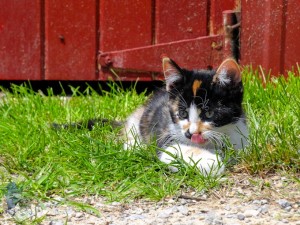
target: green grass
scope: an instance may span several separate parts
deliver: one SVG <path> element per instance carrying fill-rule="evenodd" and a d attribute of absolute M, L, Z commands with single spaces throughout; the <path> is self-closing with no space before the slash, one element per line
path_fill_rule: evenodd
<path fill-rule="evenodd" d="M 86 129 L 54 130 L 49 127 L 52 122 L 61 123 L 77 121 L 98 117 L 121 120 L 125 119 L 136 107 L 144 102 L 146 98 L 144 93 L 138 95 L 133 88 L 125 91 L 115 83 L 111 83 L 111 92 L 105 92 L 100 96 L 88 86 L 84 93 L 79 93 L 76 88 L 72 88 L 73 96 L 70 100 L 53 95 L 52 90 L 48 89 L 47 97 L 39 93 L 33 92 L 29 85 L 11 86 L 12 92 L 3 91 L 7 96 L 0 101 L 0 198 L 4 197 L 7 185 L 11 182 L 15 182 L 22 191 L 22 199 L 45 199 L 50 198 L 54 195 L 59 195 L 71 201 L 73 196 L 92 195 L 99 195 L 104 196 L 110 201 L 123 201 L 140 198 L 158 200 L 168 196 L 175 195 L 186 189 L 209 190 L 218 187 L 222 182 L 217 178 L 206 178 L 200 175 L 194 168 L 183 165 L 179 173 L 170 173 L 166 165 L 157 160 L 154 146 L 142 147 L 138 148 L 134 151 L 123 151 L 118 129 L 112 130 L 109 126 L 97 127 L 90 132 Z M 299 124 L 300 112 L 300 79 L 292 74 L 286 79 L 281 77 L 268 80 L 264 88 L 256 73 L 245 71 L 245 108 L 247 112 L 251 129 L 250 144 L 246 151 L 238 155 L 238 163 L 236 167 L 252 174 L 269 173 L 279 171 L 290 171 L 291 175 L 296 177 L 299 172 L 300 158 L 300 128 Z"/>
<path fill-rule="evenodd" d="M 294 76 L 294 73 L 289 73 L 287 77 L 277 77 L 268 78 L 265 84 L 258 78 L 258 73 L 253 75 L 249 72 L 245 71 L 245 87 L 246 91 L 245 98 L 245 107 L 248 116 L 251 134 L 250 137 L 250 145 L 247 151 L 243 153 L 241 163 L 248 172 L 253 173 L 262 174 L 273 173 L 279 170 L 290 172 L 291 174 L 300 172 L 300 83 L 300 76 Z"/>

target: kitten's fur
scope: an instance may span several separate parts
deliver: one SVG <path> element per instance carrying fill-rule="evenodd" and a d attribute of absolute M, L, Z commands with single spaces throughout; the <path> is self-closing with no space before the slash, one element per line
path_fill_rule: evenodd
<path fill-rule="evenodd" d="M 142 143 L 149 143 L 155 139 L 158 149 L 158 156 L 161 161 L 169 164 L 177 157 L 182 157 L 183 160 L 192 165 L 196 163 L 201 172 L 205 175 L 209 174 L 216 175 L 224 172 L 224 165 L 219 156 L 218 151 L 222 149 L 225 137 L 231 142 L 235 149 L 240 149 L 247 144 L 247 140 L 248 132 L 244 114 L 242 108 L 243 88 L 240 69 L 236 62 L 232 59 L 225 60 L 220 66 L 217 71 L 199 70 L 192 71 L 180 68 L 175 62 L 167 57 L 163 57 L 163 70 L 166 82 L 166 86 L 165 90 L 158 91 L 151 97 L 145 105 L 139 108 L 129 116 L 125 125 L 124 130 L 126 141 L 124 145 L 124 149 L 130 149 Z M 176 171 L 175 167 L 170 168 Z"/>

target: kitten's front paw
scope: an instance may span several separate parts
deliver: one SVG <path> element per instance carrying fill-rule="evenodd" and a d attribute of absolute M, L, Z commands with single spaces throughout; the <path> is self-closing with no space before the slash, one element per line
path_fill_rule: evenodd
<path fill-rule="evenodd" d="M 223 163 L 217 155 L 208 151 L 209 150 L 201 149 L 196 147 L 184 145 L 179 145 L 181 146 L 176 145 L 178 146 L 170 146 L 166 148 L 166 151 L 161 154 L 160 159 L 163 162 L 169 164 L 175 160 L 178 157 L 182 158 L 183 160 L 192 166 L 197 165 L 197 167 L 201 173 L 205 176 L 219 176 L 224 172 L 225 168 L 225 167 Z M 172 172 L 178 172 L 178 168 L 171 166 L 169 167 Z"/>

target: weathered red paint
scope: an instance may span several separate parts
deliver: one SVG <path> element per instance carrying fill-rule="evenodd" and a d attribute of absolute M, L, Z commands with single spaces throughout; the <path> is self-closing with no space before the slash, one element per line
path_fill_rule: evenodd
<path fill-rule="evenodd" d="M 141 80 L 161 79 L 160 77 L 149 73 L 150 72 L 159 73 L 161 70 L 161 54 L 167 53 L 168 56 L 176 61 L 180 62 L 180 66 L 187 68 L 192 68 L 196 69 L 198 68 L 215 67 L 220 64 L 223 58 L 222 46 L 223 38 L 222 34 L 217 36 L 202 37 L 194 39 L 190 39 L 163 44 L 159 44 L 151 46 L 119 51 L 110 52 L 103 55 L 104 58 L 100 66 L 104 66 L 104 70 L 101 71 L 100 80 L 106 80 L 109 78 L 120 78 L 120 80 L 131 80 L 138 77 Z M 111 66 L 118 71 L 120 71 L 119 77 L 115 77 L 114 74 L 109 73 L 105 65 L 105 58 L 108 57 L 111 61 Z M 124 71 L 128 72 L 129 74 L 133 72 L 137 76 L 128 75 L 130 76 L 124 75 Z M 145 75 L 150 77 L 148 79 Z M 201 48 L 201 51 L 197 50 Z"/>
<path fill-rule="evenodd" d="M 97 79 L 96 70 L 95 66 L 96 49 L 96 0 L 79 0 L 75 1 L 63 0 L 53 0 L 49 1 L 45 1 L 45 80 L 93 80 Z"/>
<path fill-rule="evenodd" d="M 284 73 L 298 62 L 300 62 L 300 44 L 299 40 L 300 32 L 300 19 L 299 14 L 300 8 L 299 1 L 295 0 L 283 0 L 279 1 L 275 0 L 265 1 L 252 1 L 242 0 L 242 17 L 241 50 L 241 63 L 245 65 L 251 64 L 255 68 L 260 65 L 265 69 L 267 74 L 270 70 L 272 75 L 282 74 Z"/>
<path fill-rule="evenodd" d="M 100 50 L 104 52 L 107 51 L 113 51 L 127 49 L 144 46 L 151 45 L 152 41 L 152 1 L 146 0 L 128 0 L 124 1 L 116 0 L 107 1 L 103 0 L 105 1 L 100 1 Z"/>
<path fill-rule="evenodd" d="M 286 72 L 286 70 L 290 70 L 294 67 L 295 71 L 297 71 L 296 67 L 296 63 L 300 64 L 300 14 L 299 16 L 300 8 L 300 4 L 299 0 L 290 0 L 287 2 L 285 16 L 284 18 L 286 22 L 284 37 L 283 50 L 282 58 L 283 70 L 282 72 Z"/>
<path fill-rule="evenodd" d="M 241 64 L 246 65 L 251 64 L 255 67 L 262 65 L 268 72 L 270 68 L 273 74 L 283 73 L 300 62 L 300 19 L 299 15 L 300 5 L 298 0 L 280 0 L 260 1 L 238 0 L 189 0 L 178 1 L 164 0 L 130 0 L 126 1 L 86 0 L 71 1 L 67 0 L 8 0 L 0 0 L 0 80 L 106 80 L 115 76 L 113 70 L 117 71 L 120 80 L 153 80 L 161 78 L 161 72 L 160 54 L 164 53 L 178 61 L 182 67 L 194 68 L 216 66 L 222 59 L 230 54 L 230 44 L 224 35 L 222 16 L 224 10 L 241 10 Z"/>
<path fill-rule="evenodd" d="M 41 79 L 41 40 L 41 25 L 40 21 L 41 7 L 39 0 L 22 1 L 18 0 L 0 0 L 0 80 L 34 80 Z"/>
<path fill-rule="evenodd" d="M 155 15 L 156 13 L 155 22 L 155 39 L 152 43 L 165 43 L 169 42 L 182 40 L 195 38 L 203 36 L 207 36 L 207 28 L 208 2 L 207 0 L 199 1 L 181 0 L 183 1 L 165 0 L 157 0 L 156 3 Z"/>

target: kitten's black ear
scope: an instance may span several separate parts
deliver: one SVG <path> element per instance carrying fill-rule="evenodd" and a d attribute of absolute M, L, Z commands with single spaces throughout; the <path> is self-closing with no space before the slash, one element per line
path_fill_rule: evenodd
<path fill-rule="evenodd" d="M 162 56 L 162 63 L 163 71 L 166 83 L 166 87 L 167 91 L 170 91 L 175 85 L 175 83 L 180 82 L 183 78 L 181 71 L 181 68 L 172 60 L 166 56 Z"/>
<path fill-rule="evenodd" d="M 239 84 L 241 81 L 241 73 L 240 68 L 236 61 L 234 59 L 230 58 L 229 58 L 225 60 L 224 60 L 219 67 L 216 72 L 216 73 L 213 78 L 213 83 L 216 83 L 220 85 L 221 86 L 225 86 L 229 84 Z"/>

